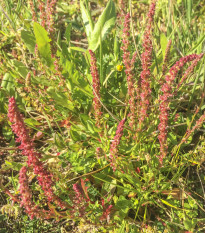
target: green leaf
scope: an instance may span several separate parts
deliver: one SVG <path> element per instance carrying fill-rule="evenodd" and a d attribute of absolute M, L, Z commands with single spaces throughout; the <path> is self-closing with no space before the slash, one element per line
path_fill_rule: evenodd
<path fill-rule="evenodd" d="M 13 162 L 7 161 L 5 161 L 5 163 L 8 167 L 8 170 L 10 168 L 17 171 L 21 171 L 19 170 L 21 169 L 23 165 L 20 163 L 12 161 Z"/>
<path fill-rule="evenodd" d="M 164 33 L 161 33 L 160 36 L 160 43 L 163 56 L 163 59 L 165 57 L 166 49 L 168 41 Z"/>
<path fill-rule="evenodd" d="M 38 77 L 38 76 L 33 77 L 32 79 L 34 83 L 36 83 L 46 86 L 50 86 L 51 83 L 49 79 L 45 79 L 47 78 L 43 75 L 41 76 Z"/>
<path fill-rule="evenodd" d="M 120 47 L 118 39 L 117 34 L 115 35 L 114 48 L 114 53 L 116 61 L 118 60 L 119 55 L 120 51 Z"/>
<path fill-rule="evenodd" d="M 83 21 L 85 28 L 86 33 L 88 40 L 89 40 L 92 34 L 93 30 L 93 19 L 92 21 L 90 10 L 89 10 L 87 1 L 88 0 L 84 1 L 81 0 L 80 3 L 80 7 Z M 85 1 L 85 5 L 84 4 Z M 86 7 L 84 6 L 86 5 Z"/>
<path fill-rule="evenodd" d="M 65 32 L 65 37 L 68 44 L 70 43 L 70 39 L 71 31 L 72 24 L 71 23 L 69 24 L 68 25 Z"/>
<path fill-rule="evenodd" d="M 166 205 L 176 209 L 181 209 L 177 207 L 162 199 L 159 200 Z"/>
<path fill-rule="evenodd" d="M 30 52 L 34 54 L 35 50 L 35 47 L 36 43 L 35 38 L 29 31 L 23 30 L 21 32 L 21 37 L 26 46 Z"/>
<path fill-rule="evenodd" d="M 12 137 L 13 135 L 13 133 L 10 126 L 6 125 L 3 125 L 2 132 L 5 139 L 9 141 Z"/>
<path fill-rule="evenodd" d="M 100 129 L 95 126 L 93 122 L 88 115 L 84 114 L 80 114 L 80 119 L 82 123 L 86 128 L 87 129 L 93 134 L 94 134 L 101 131 Z"/>
<path fill-rule="evenodd" d="M 84 140 L 86 139 L 86 135 L 81 133 L 82 132 L 78 132 L 72 125 L 70 129 L 70 134 L 71 138 L 74 142 Z"/>
<path fill-rule="evenodd" d="M 202 36 L 199 38 L 190 52 L 191 53 L 195 52 L 193 51 L 195 50 L 201 45 L 202 45 L 205 40 L 205 36 L 203 33 Z"/>
<path fill-rule="evenodd" d="M 26 118 L 24 121 L 26 124 L 33 127 L 34 126 L 41 125 L 41 123 L 32 118 Z"/>
<path fill-rule="evenodd" d="M 118 200 L 116 204 L 116 205 L 119 209 L 125 213 L 127 213 L 129 210 L 131 202 L 125 198 L 125 197 L 121 195 Z"/>
<path fill-rule="evenodd" d="M 54 142 L 57 146 L 57 147 L 61 149 L 65 148 L 64 140 L 62 136 L 58 133 L 54 133 Z"/>
<path fill-rule="evenodd" d="M 14 89 L 14 82 L 13 78 L 9 73 L 5 73 L 5 74 L 2 81 L 1 86 L 1 87 L 5 89 L 9 92 Z"/>
<path fill-rule="evenodd" d="M 168 139 L 173 145 L 177 145 L 178 143 L 177 136 L 173 133 L 169 133 L 168 135 Z"/>
<path fill-rule="evenodd" d="M 67 96 L 63 93 L 55 91 L 57 90 L 53 87 L 49 87 L 47 90 L 47 92 L 51 97 L 52 98 L 56 101 L 56 103 L 66 108 L 67 108 L 72 111 L 74 110 L 74 106 L 72 102 L 68 100 Z"/>
<path fill-rule="evenodd" d="M 94 51 L 98 48 L 101 39 L 104 40 L 106 36 L 115 24 L 116 17 L 115 6 L 114 2 L 111 0 L 107 3 L 107 4 L 106 8 L 104 10 L 101 15 L 100 15 L 98 20 L 97 23 L 96 23 L 93 31 L 89 42 L 89 50 L 90 48 L 93 52 Z"/>
<path fill-rule="evenodd" d="M 87 123 L 87 127 L 89 131 L 93 134 L 97 133 L 95 132 L 100 132 L 101 130 L 95 126 L 93 122 L 90 120 L 88 120 Z"/>
<path fill-rule="evenodd" d="M 13 66 L 15 66 L 16 71 L 20 74 L 20 76 L 24 78 L 25 80 L 28 73 L 28 68 L 24 65 L 25 64 L 17 60 L 12 60 Z"/>
<path fill-rule="evenodd" d="M 88 120 L 87 123 L 87 127 L 89 131 L 93 134 L 95 133 L 94 126 L 92 122 Z"/>
<path fill-rule="evenodd" d="M 82 146 L 78 143 L 74 143 L 74 144 L 69 145 L 69 148 L 76 152 L 80 152 L 79 151 L 81 147 Z"/>
<path fill-rule="evenodd" d="M 69 47 L 69 49 L 81 52 L 85 53 L 87 50 L 83 48 L 79 47 Z"/>
<path fill-rule="evenodd" d="M 192 4 L 193 6 L 192 0 L 186 0 L 187 4 L 186 9 L 187 9 L 187 13 L 186 11 L 187 15 L 188 22 L 190 25 L 191 20 L 192 10 Z"/>
<path fill-rule="evenodd" d="M 80 75 L 78 71 L 75 71 L 75 73 L 71 74 L 69 77 L 70 80 L 67 80 L 70 82 L 70 86 L 73 86 L 71 85 L 75 86 L 73 85 L 74 83 L 76 88 L 77 87 L 78 87 L 80 91 L 84 93 L 86 95 L 92 98 L 93 98 L 93 95 L 92 90 L 90 86 Z"/>
<path fill-rule="evenodd" d="M 86 126 L 87 126 L 87 121 L 91 119 L 90 118 L 88 115 L 84 114 L 80 114 L 80 119 L 83 125 Z"/>
<path fill-rule="evenodd" d="M 50 68 L 54 68 L 53 59 L 52 61 L 51 54 L 51 50 L 50 43 L 48 42 L 52 41 L 49 39 L 47 31 L 39 24 L 35 22 L 34 21 L 33 29 L 34 27 L 34 32 L 36 40 L 37 45 L 41 56 L 43 57 L 46 62 L 46 63 Z"/>
<path fill-rule="evenodd" d="M 184 223 L 184 228 L 185 226 L 186 230 L 193 231 L 196 225 L 197 221 L 196 219 L 190 219 L 186 217 L 186 218 L 183 223 Z"/>

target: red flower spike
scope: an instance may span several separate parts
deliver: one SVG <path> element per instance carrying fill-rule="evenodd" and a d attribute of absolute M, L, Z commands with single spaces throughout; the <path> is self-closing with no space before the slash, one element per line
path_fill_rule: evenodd
<path fill-rule="evenodd" d="M 197 120 L 194 127 L 190 130 L 188 129 L 186 133 L 186 136 L 182 139 L 182 143 L 186 142 L 186 141 L 192 133 L 196 130 L 200 128 L 205 120 L 205 111 L 202 116 Z"/>
<path fill-rule="evenodd" d="M 116 134 L 113 141 L 112 142 L 110 148 L 110 153 L 111 165 L 114 171 L 116 170 L 116 168 L 114 163 L 116 159 L 118 151 L 118 147 L 120 143 L 121 138 L 123 134 L 123 130 L 126 119 L 122 119 L 117 128 Z"/>
<path fill-rule="evenodd" d="M 147 24 L 144 35 L 143 44 L 144 51 L 141 56 L 142 66 L 143 69 L 141 73 L 141 77 L 140 84 L 141 88 L 140 101 L 140 108 L 139 128 L 141 128 L 141 126 L 147 116 L 148 116 L 147 113 L 150 103 L 151 90 L 150 85 L 150 78 L 151 74 L 150 69 L 152 54 L 152 49 L 151 32 L 153 21 L 155 11 L 156 1 L 153 1 L 150 6 L 150 7 L 147 18 L 148 23 Z"/>
<path fill-rule="evenodd" d="M 55 32 L 54 31 L 54 26 L 53 28 L 54 23 L 54 19 L 56 12 L 56 10 L 57 0 L 47 0 L 46 15 L 47 20 L 46 21 L 47 30 L 51 33 Z"/>
<path fill-rule="evenodd" d="M 114 205 L 110 205 L 106 208 L 104 204 L 104 199 L 102 202 L 103 212 L 103 214 L 100 218 L 100 220 L 108 220 L 109 216 L 111 212 L 111 210 L 113 206 Z"/>
<path fill-rule="evenodd" d="M 40 12 L 41 26 L 45 27 L 46 21 L 46 14 L 45 10 L 46 6 L 45 7 L 45 2 L 41 1 L 43 0 L 38 0 L 38 4 L 40 5 L 38 5 Z"/>
<path fill-rule="evenodd" d="M 29 4 L 31 8 L 32 15 L 32 19 L 35 23 L 37 21 L 36 12 L 35 11 L 35 7 L 33 3 L 33 0 L 29 0 Z"/>
<path fill-rule="evenodd" d="M 158 126 L 159 132 L 160 132 L 158 137 L 160 144 L 160 153 L 159 160 L 162 165 L 163 161 L 163 158 L 166 157 L 167 153 L 168 146 L 167 145 L 167 129 L 166 129 L 168 125 L 168 115 L 170 98 L 173 96 L 172 91 L 172 89 L 173 83 L 180 69 L 188 62 L 192 61 L 202 56 L 200 55 L 199 55 L 194 54 L 183 57 L 173 65 L 169 71 L 169 73 L 165 78 L 165 83 L 162 85 L 161 90 L 162 94 L 159 97 L 160 104 L 159 111 L 160 109 L 160 114 L 159 116 L 160 122 Z"/>
<path fill-rule="evenodd" d="M 169 40 L 166 48 L 165 55 L 162 68 L 162 74 L 164 75 L 167 69 L 167 65 L 168 59 L 170 52 L 172 42 L 173 41 Z"/>
<path fill-rule="evenodd" d="M 91 58 L 91 68 L 90 66 L 91 73 L 93 80 L 93 96 L 94 94 L 93 102 L 95 113 L 96 124 L 98 127 L 102 127 L 101 126 L 100 122 L 102 113 L 101 110 L 101 104 L 99 98 L 100 100 L 100 81 L 98 72 L 97 63 L 95 55 L 92 50 L 89 50 L 89 51 Z"/>
<path fill-rule="evenodd" d="M 75 195 L 72 199 L 73 203 L 74 203 L 73 208 L 74 209 L 70 212 L 74 214 L 77 210 L 79 212 L 79 216 L 82 217 L 86 214 L 86 208 L 88 205 L 88 201 L 90 201 L 90 199 L 86 199 L 84 196 L 84 192 L 82 187 L 77 183 L 73 184 L 73 189 L 75 193 Z M 81 181 L 82 183 L 82 180 Z"/>
<path fill-rule="evenodd" d="M 23 117 L 18 110 L 14 97 L 9 98 L 8 113 L 8 117 L 12 125 L 11 127 L 13 132 L 16 134 L 17 138 L 16 137 L 16 142 L 20 143 L 19 149 L 23 150 L 22 151 L 22 154 L 28 157 L 27 164 L 31 167 L 32 165 L 34 173 L 38 176 L 37 178 L 39 183 L 43 190 L 46 197 L 47 197 L 48 201 L 52 201 L 59 205 L 61 208 L 65 208 L 66 206 L 54 193 L 52 187 L 53 184 L 52 179 L 52 174 L 48 172 L 46 168 L 42 162 L 40 160 L 41 156 L 40 153 L 36 152 L 34 148 L 33 142 L 29 135 L 29 133 L 24 123 L 23 118 Z"/>
<path fill-rule="evenodd" d="M 175 95 L 176 93 L 177 92 L 179 88 L 184 82 L 193 71 L 196 66 L 203 56 L 205 54 L 203 53 L 199 55 L 192 63 L 185 72 L 183 77 L 177 86 L 177 91 L 176 89 Z"/>
<path fill-rule="evenodd" d="M 133 128 L 135 124 L 136 118 L 136 105 L 135 90 L 134 83 L 135 83 L 133 70 L 136 57 L 137 53 L 134 53 L 134 54 L 131 60 L 130 55 L 129 49 L 130 43 L 129 37 L 130 33 L 129 34 L 130 28 L 130 15 L 128 12 L 124 17 L 124 26 L 122 38 L 122 46 L 121 48 L 123 52 L 123 62 L 125 66 L 125 70 L 127 81 L 128 91 L 129 99 L 130 115 L 129 113 L 130 119 L 130 120 L 129 124 L 131 128 Z"/>
<path fill-rule="evenodd" d="M 44 210 L 45 209 L 41 210 L 32 200 L 32 195 L 28 182 L 28 178 L 26 174 L 27 170 L 26 166 L 22 167 L 19 173 L 19 181 L 20 187 L 19 189 L 21 197 L 21 208 L 22 206 L 24 207 L 26 212 L 30 217 L 32 220 L 35 216 L 37 218 L 44 219 L 46 215 L 46 218 L 49 218 L 50 216 L 49 212 Z"/>

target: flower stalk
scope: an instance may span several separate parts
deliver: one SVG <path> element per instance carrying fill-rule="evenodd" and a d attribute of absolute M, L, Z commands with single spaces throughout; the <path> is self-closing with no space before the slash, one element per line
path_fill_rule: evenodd
<path fill-rule="evenodd" d="M 170 52 L 172 42 L 173 41 L 169 40 L 166 48 L 165 55 L 162 67 L 162 74 L 164 75 L 166 72 L 167 68 L 167 64 Z"/>
<path fill-rule="evenodd" d="M 180 87 L 185 81 L 193 71 L 196 66 L 198 63 L 202 58 L 204 54 L 205 53 L 203 53 L 199 55 L 192 63 L 185 72 L 183 77 L 178 84 L 176 89 L 176 93 L 178 91 Z"/>
<path fill-rule="evenodd" d="M 202 116 L 196 121 L 195 126 L 190 130 L 189 128 L 187 131 L 184 138 L 182 139 L 181 143 L 187 142 L 186 141 L 190 136 L 193 132 L 194 134 L 194 131 L 200 128 L 205 120 L 205 111 Z"/>
<path fill-rule="evenodd" d="M 124 126 L 126 119 L 124 118 L 125 119 L 121 120 L 117 128 L 117 129 L 114 139 L 111 144 L 110 149 L 110 153 L 111 165 L 114 171 L 116 170 L 115 162 L 117 157 L 118 149 L 118 147 L 120 143 L 121 137 L 123 136 L 123 132 Z"/>
<path fill-rule="evenodd" d="M 92 79 L 93 91 L 94 99 L 93 97 L 94 113 L 96 122 L 96 126 L 101 127 L 101 117 L 102 113 L 101 111 L 100 94 L 100 82 L 99 75 L 98 71 L 96 58 L 95 55 L 92 50 L 89 50 L 89 51 L 91 58 L 91 65 L 90 69 L 93 80 Z"/>
<path fill-rule="evenodd" d="M 152 55 L 152 50 L 153 48 L 151 38 L 152 27 L 154 16 L 156 4 L 156 1 L 153 1 L 150 6 L 150 7 L 147 18 L 147 26 L 145 30 L 143 41 L 143 45 L 144 51 L 141 56 L 142 65 L 142 69 L 143 69 L 140 76 L 141 77 L 140 82 L 140 87 L 141 91 L 140 96 L 140 104 L 139 123 L 139 129 L 141 129 L 142 125 L 142 124 L 147 116 L 148 116 L 147 113 L 150 103 L 151 90 L 150 83 L 151 72 L 150 70 Z"/>
<path fill-rule="evenodd" d="M 131 128 L 133 128 L 135 124 L 136 118 L 136 104 L 135 89 L 134 85 L 135 83 L 133 70 L 134 68 L 134 64 L 136 56 L 136 52 L 131 59 L 129 50 L 130 42 L 129 38 L 130 32 L 129 34 L 130 28 L 130 15 L 131 14 L 127 13 L 124 18 L 124 25 L 122 39 L 122 45 L 121 49 L 123 52 L 123 62 L 125 66 L 125 70 L 127 82 L 129 99 L 130 115 L 129 113 L 130 119 L 129 117 L 130 121 L 129 124 Z"/>
<path fill-rule="evenodd" d="M 40 218 L 40 210 L 37 205 L 36 206 L 32 200 L 32 195 L 31 191 L 29 187 L 27 173 L 26 175 L 27 169 L 25 166 L 23 166 L 20 171 L 19 174 L 19 179 L 20 187 L 19 189 L 21 197 L 21 207 L 24 207 L 26 212 L 30 217 L 31 219 L 35 218 L 33 217 Z"/>
<path fill-rule="evenodd" d="M 17 136 L 16 141 L 16 142 L 20 143 L 19 149 L 22 150 L 23 155 L 27 156 L 28 160 L 27 161 L 28 166 L 33 168 L 34 173 L 38 176 L 37 178 L 39 183 L 43 190 L 45 195 L 47 198 L 49 202 L 54 202 L 60 206 L 61 208 L 65 208 L 66 206 L 54 193 L 52 187 L 53 183 L 52 178 L 52 174 L 48 171 L 44 165 L 40 160 L 41 156 L 41 154 L 35 151 L 32 139 L 30 138 L 28 130 L 25 125 L 23 120 L 23 116 L 20 113 L 16 104 L 14 97 L 9 98 L 8 112 L 8 116 L 9 120 L 12 124 L 11 126 L 12 130 L 15 134 Z"/>
<path fill-rule="evenodd" d="M 186 63 L 194 60 L 200 57 L 201 55 L 192 54 L 187 56 L 183 57 L 172 66 L 165 78 L 165 82 L 162 86 L 161 89 L 162 94 L 159 97 L 160 105 L 159 109 L 160 111 L 159 116 L 160 122 L 158 126 L 159 132 L 160 132 L 158 137 L 160 144 L 160 154 L 159 159 L 161 165 L 163 162 L 163 158 L 165 158 L 166 157 L 168 148 L 167 143 L 167 133 L 168 119 L 169 105 L 170 99 L 173 95 L 172 91 L 173 85 L 173 83 L 179 71 Z"/>

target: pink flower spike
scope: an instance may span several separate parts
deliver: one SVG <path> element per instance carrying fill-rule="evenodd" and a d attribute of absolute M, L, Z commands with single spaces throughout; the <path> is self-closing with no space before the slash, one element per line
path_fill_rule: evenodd
<path fill-rule="evenodd" d="M 40 211 L 38 207 L 38 206 L 35 205 L 32 200 L 32 194 L 28 184 L 28 178 L 26 174 L 27 170 L 26 166 L 22 167 L 19 173 L 19 180 L 20 186 L 19 190 L 21 195 L 21 206 L 23 206 L 30 217 L 32 220 L 34 217 L 34 216 L 38 218 L 40 217 Z"/>
<path fill-rule="evenodd" d="M 184 138 L 183 138 L 181 143 L 187 142 L 186 141 L 193 132 L 194 134 L 194 131 L 200 128 L 205 120 L 205 111 L 202 116 L 196 121 L 195 126 L 191 129 L 192 130 L 188 129 Z"/>
<path fill-rule="evenodd" d="M 73 188 L 75 195 L 72 199 L 74 205 L 73 206 L 73 210 L 71 211 L 73 214 L 77 211 L 79 212 L 79 216 L 82 217 L 86 214 L 86 207 L 88 206 L 90 199 L 85 198 L 84 196 L 84 192 L 82 186 L 81 187 L 78 183 L 74 183 L 76 184 L 73 184 Z M 87 193 L 86 197 L 87 196 L 89 198 Z M 82 181 L 81 179 L 81 183 L 82 185 Z"/>
<path fill-rule="evenodd" d="M 130 115 L 130 120 L 129 124 L 131 128 L 133 128 L 135 124 L 136 118 L 136 103 L 135 90 L 134 83 L 135 83 L 133 70 L 134 66 L 134 64 L 137 53 L 134 53 L 132 59 L 130 58 L 130 54 L 129 50 L 130 42 L 129 38 L 130 32 L 130 15 L 128 12 L 125 16 L 124 14 L 124 20 L 122 40 L 122 45 L 121 49 L 123 52 L 123 62 L 125 66 L 125 70 L 127 82 L 128 91 L 129 99 Z"/>
<path fill-rule="evenodd" d="M 176 93 L 179 89 L 179 88 L 184 82 L 188 77 L 189 76 L 191 72 L 193 72 L 194 69 L 198 63 L 204 55 L 204 53 L 200 54 L 195 60 L 194 59 L 192 63 L 185 72 L 184 76 L 183 77 L 177 86 L 175 94 L 176 94 Z"/>
<path fill-rule="evenodd" d="M 154 16 L 155 11 L 156 1 L 153 1 L 150 6 L 150 8 L 147 17 L 147 26 L 145 30 L 143 42 L 143 45 L 144 51 L 141 56 L 142 65 L 143 69 L 141 73 L 141 78 L 140 83 L 141 87 L 141 91 L 140 98 L 141 96 L 140 103 L 140 109 L 139 128 L 140 130 L 142 126 L 141 126 L 147 116 L 147 112 L 149 108 L 150 103 L 151 91 L 150 82 L 150 78 L 151 74 L 150 69 L 152 54 L 152 44 L 151 37 L 152 27 Z"/>
<path fill-rule="evenodd" d="M 114 171 L 116 170 L 116 168 L 114 162 L 116 161 L 116 157 L 118 152 L 118 147 L 120 143 L 121 138 L 123 134 L 123 130 L 126 119 L 124 118 L 119 124 L 117 128 L 117 129 L 114 139 L 111 144 L 110 149 L 110 153 L 111 165 Z"/>
<path fill-rule="evenodd" d="M 94 94 L 93 102 L 95 113 L 96 124 L 98 127 L 102 127 L 101 126 L 100 122 L 102 113 L 101 111 L 100 94 L 100 81 L 98 72 L 97 63 L 95 55 L 92 50 L 89 50 L 89 51 L 91 58 L 91 68 L 90 66 L 91 73 L 93 80 L 93 96 Z"/>
<path fill-rule="evenodd" d="M 159 118 L 160 122 L 158 126 L 159 132 L 160 132 L 158 137 L 160 144 L 160 154 L 159 159 L 161 165 L 163 162 L 163 158 L 166 157 L 168 148 L 167 143 L 167 133 L 168 119 L 169 105 L 170 99 L 173 95 L 172 90 L 173 83 L 180 69 L 188 62 L 192 61 L 202 56 L 200 55 L 199 55 L 194 54 L 183 57 L 172 66 L 165 78 L 165 81 L 161 88 L 162 93 L 159 97 L 160 107 L 159 105 L 160 114 Z"/>
<path fill-rule="evenodd" d="M 106 208 L 104 205 L 104 203 L 102 203 L 103 209 L 103 214 L 100 218 L 100 220 L 109 220 L 109 216 L 111 212 L 111 210 L 113 206 L 114 205 L 110 205 Z"/>
<path fill-rule="evenodd" d="M 53 183 L 52 178 L 52 174 L 48 172 L 46 168 L 42 162 L 40 161 L 41 155 L 40 153 L 36 152 L 33 143 L 32 139 L 30 138 L 28 130 L 25 125 L 23 120 L 23 116 L 20 113 L 16 104 L 14 97 L 9 98 L 8 113 L 8 117 L 11 123 L 12 123 L 11 127 L 17 138 L 16 137 L 16 142 L 20 143 L 19 149 L 22 150 L 22 154 L 28 157 L 27 163 L 29 167 L 33 167 L 33 169 L 34 173 L 38 176 L 37 178 L 39 183 L 43 190 L 46 197 L 47 197 L 48 201 L 52 201 L 58 204 L 61 208 L 65 208 L 66 206 L 54 193 L 52 187 Z"/>

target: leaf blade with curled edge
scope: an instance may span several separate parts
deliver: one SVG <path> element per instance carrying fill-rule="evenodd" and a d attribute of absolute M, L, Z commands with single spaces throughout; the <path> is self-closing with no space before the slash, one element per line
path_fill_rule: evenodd
<path fill-rule="evenodd" d="M 90 50 L 95 51 L 98 47 L 100 45 L 100 41 L 105 39 L 106 36 L 115 24 L 116 17 L 115 6 L 114 2 L 111 0 L 107 3 L 107 5 L 106 7 L 100 16 L 95 26 L 90 39 L 89 44 L 89 49 L 92 49 Z"/>
<path fill-rule="evenodd" d="M 86 33 L 88 40 L 89 41 L 93 31 L 93 22 L 91 16 L 91 14 L 87 6 L 87 1 L 84 1 L 81 0 L 80 3 L 80 7 L 83 21 Z M 84 2 L 85 2 L 86 6 L 85 8 Z"/>
<path fill-rule="evenodd" d="M 34 32 L 36 40 L 36 41 L 38 48 L 40 54 L 45 61 L 48 67 L 50 67 L 52 70 L 54 67 L 53 60 L 51 56 L 51 52 L 50 41 L 51 41 L 46 30 L 39 24 L 35 22 L 34 21 L 33 29 L 34 27 Z"/>

